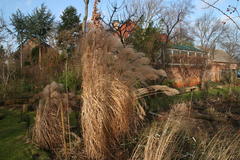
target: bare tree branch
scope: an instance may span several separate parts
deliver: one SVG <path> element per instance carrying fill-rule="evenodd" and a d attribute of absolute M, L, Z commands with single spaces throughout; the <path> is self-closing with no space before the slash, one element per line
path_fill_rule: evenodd
<path fill-rule="evenodd" d="M 120 39 L 123 45 L 125 46 L 125 40 L 128 35 L 132 32 L 140 21 L 142 17 L 143 16 L 139 17 L 136 21 L 136 12 L 130 12 L 126 4 L 125 5 L 121 4 L 119 7 L 117 4 L 118 3 L 111 3 L 111 13 L 109 14 L 109 18 L 102 17 L 101 19 L 103 23 L 107 26 L 110 31 L 115 32 Z M 123 10 L 122 12 L 122 8 L 124 8 Z M 116 15 L 120 13 L 120 15 Z"/>
<path fill-rule="evenodd" d="M 204 0 L 201 0 L 202 2 L 213 8 L 217 10 L 229 19 L 234 23 L 239 30 L 240 30 L 240 27 L 232 17 L 227 14 L 219 8 L 214 5 L 215 4 L 210 4 L 210 3 Z"/>

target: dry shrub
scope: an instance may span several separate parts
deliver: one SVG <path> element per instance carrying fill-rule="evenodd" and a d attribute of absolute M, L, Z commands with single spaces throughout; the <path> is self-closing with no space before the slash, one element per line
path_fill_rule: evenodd
<path fill-rule="evenodd" d="M 147 134 L 144 135 L 141 141 L 137 146 L 132 156 L 131 160 L 175 160 L 181 159 L 198 160 L 240 160 L 240 135 L 234 131 L 227 128 L 220 129 L 213 137 L 209 135 L 204 137 L 196 136 L 201 134 L 199 133 L 194 135 L 193 131 L 201 132 L 206 133 L 207 131 L 202 129 L 198 130 L 199 127 L 196 120 L 189 114 L 189 107 L 186 107 L 191 104 L 182 103 L 174 105 L 172 109 L 168 115 L 165 123 L 159 123 L 158 121 L 153 124 Z"/>
<path fill-rule="evenodd" d="M 50 83 L 52 84 L 46 86 L 40 95 L 41 98 L 37 110 L 36 115 L 35 124 L 33 128 L 33 141 L 41 148 L 52 151 L 57 157 L 63 157 L 67 160 L 68 154 L 72 152 L 71 146 L 76 146 L 80 144 L 80 140 L 77 136 L 70 132 L 69 111 L 70 106 L 74 105 L 75 101 L 73 100 L 74 95 L 70 94 L 66 94 L 62 93 L 62 86 L 54 82 Z"/>
<path fill-rule="evenodd" d="M 221 129 L 211 140 L 207 142 L 206 141 L 202 141 L 199 145 L 198 149 L 195 153 L 193 159 L 194 160 L 239 160 L 240 158 L 240 150 L 239 152 L 240 144 L 240 136 L 238 132 L 238 134 L 234 134 L 234 133 L 225 129 Z"/>
<path fill-rule="evenodd" d="M 130 48 L 124 48 L 118 39 L 111 34 L 104 31 L 96 30 L 91 32 L 83 39 L 82 48 L 83 55 L 82 57 L 83 69 L 82 73 L 83 81 L 82 85 L 83 89 L 82 95 L 83 101 L 82 115 L 81 118 L 85 148 L 87 156 L 92 159 L 102 159 L 113 158 L 116 150 L 123 137 L 129 134 L 131 130 L 135 128 L 139 119 L 143 117 L 143 110 L 138 103 L 136 94 L 134 93 L 135 87 L 139 83 L 144 84 L 149 79 L 156 79 L 161 73 L 155 70 L 148 65 L 148 62 L 142 53 L 138 53 Z"/>
<path fill-rule="evenodd" d="M 182 147 L 184 142 L 185 132 L 184 127 L 185 129 L 186 123 L 187 124 L 185 120 L 180 117 L 182 116 L 177 116 L 175 115 L 175 111 L 171 111 L 171 113 L 169 113 L 168 117 L 165 123 L 157 122 L 154 123 L 151 127 L 149 133 L 148 133 L 143 137 L 141 141 L 137 146 L 132 156 L 131 160 L 140 160 L 138 159 L 147 160 L 168 160 L 179 159 L 180 154 L 182 151 Z"/>

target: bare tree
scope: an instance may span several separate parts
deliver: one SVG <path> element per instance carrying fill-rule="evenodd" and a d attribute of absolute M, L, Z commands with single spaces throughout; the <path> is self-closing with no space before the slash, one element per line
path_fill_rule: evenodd
<path fill-rule="evenodd" d="M 6 24 L 2 14 L 0 14 L 0 43 L 2 43 L 6 37 Z"/>
<path fill-rule="evenodd" d="M 165 33 L 166 37 L 164 41 L 159 59 L 161 59 L 161 63 L 163 68 L 166 68 L 167 58 L 167 48 L 170 41 L 172 39 L 177 35 L 172 33 L 176 33 L 175 30 L 179 24 L 183 23 L 186 19 L 187 15 L 191 13 L 191 11 L 193 8 L 192 1 L 190 0 L 180 0 L 178 1 L 171 2 L 169 6 L 165 7 L 165 8 L 159 16 L 160 22 L 159 26 L 163 29 L 163 33 Z"/>
<path fill-rule="evenodd" d="M 137 10 L 133 10 L 132 8 L 129 8 L 129 6 L 123 2 L 119 5 L 115 2 L 116 3 L 110 3 L 109 14 L 107 17 L 103 16 L 101 18 L 102 21 L 108 29 L 109 30 L 116 33 L 119 38 L 121 42 L 124 46 L 126 45 L 125 41 L 128 36 L 129 36 L 131 32 L 133 32 L 135 28 L 141 20 L 142 19 L 142 15 L 137 15 Z"/>
<path fill-rule="evenodd" d="M 230 61 L 235 62 L 232 60 L 239 58 L 240 50 L 240 40 L 239 35 L 240 37 L 240 32 L 238 28 L 235 26 L 230 26 L 226 32 L 224 39 L 222 39 L 220 44 L 222 49 L 231 57 Z M 229 94 L 231 94 L 232 90 L 232 86 L 234 83 L 234 72 L 235 71 L 231 70 L 231 63 L 229 63 L 228 66 L 229 69 L 227 77 L 228 75 L 229 79 L 228 77 L 229 87 Z"/>
<path fill-rule="evenodd" d="M 164 8 L 164 3 L 163 5 L 164 0 L 133 0 L 133 1 L 127 4 L 127 6 L 129 13 L 134 13 L 137 17 L 141 17 L 142 15 L 142 19 L 143 27 L 146 28 L 147 28 L 149 24 L 153 22 L 157 22 L 159 19 L 159 15 L 161 15 Z"/>
<path fill-rule="evenodd" d="M 85 5 L 85 13 L 82 25 L 82 29 L 84 33 L 87 31 L 87 26 L 88 12 L 89 0 L 83 0 Z"/>
<path fill-rule="evenodd" d="M 192 25 L 191 27 L 188 23 L 184 24 L 182 24 L 182 23 L 177 26 L 175 30 L 172 34 L 172 42 L 175 44 L 184 45 L 193 46 L 194 44 L 193 45 L 194 41 L 194 38 L 190 31 L 192 30 Z"/>
<path fill-rule="evenodd" d="M 7 44 L 3 54 L 0 58 L 0 83 L 4 92 L 3 97 L 4 99 L 6 95 L 8 90 L 9 82 L 15 78 L 16 69 L 16 65 L 15 64 L 13 55 L 11 54 L 12 52 L 12 44 L 8 43 Z"/>
<path fill-rule="evenodd" d="M 208 8 L 212 8 L 216 10 L 226 17 L 227 18 L 225 24 L 229 19 L 240 31 L 240 26 L 238 22 L 239 17 L 240 19 L 240 14 L 238 6 L 239 0 L 236 0 L 237 3 L 236 6 L 232 5 L 229 1 L 229 6 L 228 4 L 226 8 L 222 8 L 218 7 L 218 5 L 221 1 L 223 2 L 224 0 L 216 0 L 213 2 L 212 3 L 206 0 L 201 0 L 203 3 L 207 5 L 206 9 Z"/>
<path fill-rule="evenodd" d="M 237 27 L 230 26 L 226 32 L 224 38 L 225 39 L 222 39 L 220 44 L 222 49 L 229 55 L 233 58 L 238 58 L 238 57 L 240 53 L 240 32 Z"/>
<path fill-rule="evenodd" d="M 204 14 L 204 15 L 196 20 L 194 28 L 194 34 L 197 41 L 199 41 L 201 47 L 204 52 L 205 55 L 204 56 L 208 57 L 210 53 L 210 56 L 214 56 L 214 53 L 216 48 L 217 42 L 218 44 L 221 39 L 221 37 L 226 30 L 226 28 L 224 24 L 220 19 L 217 19 L 210 14 Z M 203 89 L 205 88 L 205 84 L 207 72 L 207 69 L 209 65 L 208 62 L 208 58 L 206 58 L 206 60 L 202 63 L 204 63 L 202 68 L 200 76 L 201 82 L 201 88 Z"/>

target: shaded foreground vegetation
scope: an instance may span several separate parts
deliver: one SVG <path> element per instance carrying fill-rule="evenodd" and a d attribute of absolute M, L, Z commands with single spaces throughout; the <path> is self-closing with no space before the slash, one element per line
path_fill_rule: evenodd
<path fill-rule="evenodd" d="M 231 89 L 213 89 L 167 97 L 160 95 L 146 97 L 146 92 L 143 92 L 144 96 L 137 95 L 136 91 L 140 88 L 148 86 L 148 82 L 158 80 L 164 71 L 152 67 L 148 58 L 144 57 L 144 54 L 140 53 L 129 47 L 125 47 L 111 34 L 105 31 L 96 29 L 86 34 L 81 41 L 81 70 L 78 68 L 75 69 L 82 74 L 81 93 L 77 95 L 72 92 L 68 87 L 68 78 L 65 74 L 65 85 L 53 82 L 45 87 L 42 91 L 31 98 L 31 103 L 28 107 L 36 111 L 35 121 L 31 124 L 31 118 L 27 116 L 23 118 L 31 134 L 31 143 L 43 150 L 49 152 L 52 159 L 79 159 L 104 160 L 111 159 L 115 160 L 124 159 L 142 159 L 146 160 L 157 159 L 177 159 L 196 160 L 192 157 L 201 157 L 217 133 L 221 131 L 223 126 L 233 130 L 232 134 L 239 128 L 238 109 L 239 88 L 231 86 Z M 232 152 L 223 158 L 219 158 L 219 160 L 232 159 L 231 156 L 238 159 L 238 153 L 230 146 Z M 71 122 L 71 114 L 75 114 L 76 128 Z M 26 111 L 24 102 L 22 108 L 22 115 L 27 115 Z M 218 156 L 222 157 L 220 154 L 225 147 L 221 147 Z M 159 139 L 155 139 L 155 135 L 160 135 Z M 68 60 L 66 63 L 66 73 L 68 66 Z M 157 127 L 152 127 L 152 123 L 155 123 Z M 239 147 L 238 142 L 233 147 Z M 196 139 L 193 141 L 187 141 L 190 139 Z M 184 136 L 186 131 L 188 136 Z M 33 159 L 35 155 L 31 155 Z"/>
<path fill-rule="evenodd" d="M 149 107 L 149 111 L 147 115 L 147 121 L 144 123 L 145 129 L 140 129 L 139 134 L 137 137 L 130 139 L 121 144 L 128 155 L 125 157 L 133 156 L 132 159 L 144 159 L 142 154 L 145 153 L 145 159 L 151 156 L 157 156 L 156 159 L 159 159 L 160 151 L 164 158 L 161 159 L 168 159 L 168 156 L 177 156 L 177 159 L 187 160 L 198 159 L 208 160 L 213 159 L 225 160 L 229 157 L 239 155 L 239 153 L 231 153 L 236 151 L 239 141 L 240 115 L 239 103 L 240 89 L 239 87 L 235 87 L 231 96 L 228 95 L 229 88 L 217 89 L 210 89 L 209 92 L 196 91 L 191 96 L 191 93 L 187 93 L 172 97 L 166 97 L 157 95 L 147 100 Z M 18 108 L 5 108 L 1 107 L 0 112 L 0 158 L 5 159 L 49 159 L 50 155 L 47 152 L 39 150 L 36 146 L 30 144 L 29 134 L 31 126 L 33 125 L 35 113 L 33 112 L 22 114 Z M 72 127 L 76 126 L 76 122 L 74 113 L 70 116 Z M 156 152 L 154 146 L 157 145 L 162 148 Z M 191 99 L 192 99 L 191 112 L 189 116 L 189 108 Z M 146 144 L 153 148 L 143 148 Z M 183 102 L 187 102 L 183 105 L 173 105 L 176 104 L 180 104 Z M 206 153 L 203 155 L 199 155 L 199 153 Z M 165 129 L 167 133 L 163 134 Z M 137 144 L 138 148 L 134 148 Z M 143 158 L 136 158 L 140 156 Z M 130 152 L 136 152 L 133 154 Z M 169 115 L 169 110 L 171 110 Z"/>

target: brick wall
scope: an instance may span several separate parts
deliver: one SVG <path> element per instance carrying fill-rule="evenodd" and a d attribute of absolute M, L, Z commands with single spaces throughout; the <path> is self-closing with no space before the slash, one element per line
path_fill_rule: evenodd
<path fill-rule="evenodd" d="M 178 66 L 170 66 L 167 70 L 168 74 L 170 79 L 173 79 L 174 82 L 176 87 L 180 88 L 185 87 L 195 86 L 199 84 L 200 84 L 201 69 L 203 69 L 201 67 L 189 66 L 180 65 Z M 218 82 L 221 80 L 221 76 L 222 70 L 235 69 L 237 69 L 237 64 L 233 64 L 221 63 L 213 62 L 209 67 L 207 71 L 206 80 L 209 81 Z"/>

